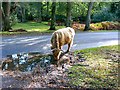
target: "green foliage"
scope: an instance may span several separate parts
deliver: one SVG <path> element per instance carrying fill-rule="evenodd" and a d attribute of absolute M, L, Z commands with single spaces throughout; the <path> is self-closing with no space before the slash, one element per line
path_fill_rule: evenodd
<path fill-rule="evenodd" d="M 57 5 L 56 10 L 56 14 L 65 16 L 66 14 L 66 8 L 65 10 L 66 6 L 66 3 L 64 2 L 58 2 Z"/>
<path fill-rule="evenodd" d="M 14 3 L 11 4 L 12 12 L 14 12 L 15 13 L 11 13 L 10 18 L 10 24 L 11 26 L 14 25 L 18 22 L 27 22 L 32 21 L 37 22 L 46 21 L 50 21 L 51 19 L 51 10 L 52 2 L 46 3 L 48 2 L 18 2 L 15 10 L 14 7 Z M 118 21 L 119 23 L 120 12 L 120 8 L 119 10 L 120 4 L 119 2 L 95 2 L 92 9 L 91 16 L 92 22 L 96 22 L 111 21 Z M 70 21 L 76 21 L 83 24 L 86 20 L 86 16 L 88 8 L 88 2 L 73 2 L 72 5 L 71 13 L 73 14 L 71 16 L 72 20 Z M 55 12 L 56 23 L 61 23 L 56 25 L 65 25 L 66 20 L 67 20 L 66 14 L 66 9 L 67 3 L 65 2 L 56 2 L 56 14 Z M 104 30 L 104 26 L 100 24 L 95 24 L 91 26 L 91 29 L 96 30 L 96 29 L 101 30 L 103 28 Z M 84 29 L 84 25 L 79 25 L 79 29 L 82 30 Z M 113 24 L 110 26 L 112 27 L 117 26 Z M 117 28 L 112 28 L 115 29 Z M 23 26 L 24 28 L 24 25 Z"/>
<path fill-rule="evenodd" d="M 17 22 L 18 24 L 18 20 L 17 15 L 14 15 L 14 14 L 10 16 L 10 25 L 12 26 L 16 24 Z"/>
<path fill-rule="evenodd" d="M 86 2 L 75 2 L 72 8 L 72 15 L 75 17 L 82 16 L 80 17 L 86 16 L 87 12 L 87 9 L 88 7 Z M 84 11 L 84 12 L 83 13 L 83 11 Z"/>
<path fill-rule="evenodd" d="M 117 17 L 116 13 L 112 13 L 111 7 L 112 9 L 112 4 L 114 4 L 114 2 L 106 2 L 108 3 L 104 2 L 99 2 L 101 3 L 97 2 L 94 4 L 94 6 L 92 12 L 93 13 L 92 16 L 92 22 L 96 22 L 109 21 L 116 21 L 118 19 L 118 15 Z M 116 11 L 119 10 L 118 8 Z"/>
<path fill-rule="evenodd" d="M 65 22 L 66 18 L 64 15 L 56 15 L 56 21 L 58 21 Z"/>
<path fill-rule="evenodd" d="M 120 8 L 119 10 L 120 6 L 120 2 L 113 2 L 111 5 L 110 11 L 115 14 L 116 14 L 117 17 L 120 18 Z"/>
<path fill-rule="evenodd" d="M 104 10 L 102 11 L 101 11 L 93 15 L 92 20 L 94 22 L 108 21 L 111 21 L 116 20 L 117 17 L 115 16 L 116 15 L 108 12 L 110 11 Z"/>

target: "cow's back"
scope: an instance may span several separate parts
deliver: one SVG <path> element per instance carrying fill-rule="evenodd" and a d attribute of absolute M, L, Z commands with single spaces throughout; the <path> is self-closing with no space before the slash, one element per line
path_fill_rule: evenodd
<path fill-rule="evenodd" d="M 67 44 L 71 42 L 71 40 L 73 40 L 75 34 L 74 29 L 73 29 L 69 27 L 61 29 L 60 29 L 56 31 L 52 34 L 51 43 L 53 47 L 54 45 L 55 49 L 58 43 L 60 47 L 61 46 Z"/>

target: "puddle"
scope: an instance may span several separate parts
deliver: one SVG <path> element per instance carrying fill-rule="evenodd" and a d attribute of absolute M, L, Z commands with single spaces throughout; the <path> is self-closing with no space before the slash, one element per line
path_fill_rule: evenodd
<path fill-rule="evenodd" d="M 53 60 L 54 60 L 52 55 L 51 54 L 47 55 L 44 55 L 38 52 L 33 52 L 35 53 L 21 53 L 17 54 L 7 55 L 8 59 L 3 62 L 2 65 L 2 69 L 3 71 L 8 70 L 12 70 L 13 71 L 18 70 L 23 72 L 32 71 L 35 66 L 36 66 L 39 62 L 41 67 L 45 67 L 51 64 L 52 62 L 53 64 Z"/>

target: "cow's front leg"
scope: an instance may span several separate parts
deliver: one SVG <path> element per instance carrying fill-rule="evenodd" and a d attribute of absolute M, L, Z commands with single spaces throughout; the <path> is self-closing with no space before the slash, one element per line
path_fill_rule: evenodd
<path fill-rule="evenodd" d="M 62 47 L 62 46 L 60 46 L 59 48 L 61 51 Z"/>
<path fill-rule="evenodd" d="M 71 47 L 71 44 L 68 44 L 68 48 L 66 52 L 69 52 Z"/>
<path fill-rule="evenodd" d="M 74 42 L 72 42 L 68 44 L 68 48 L 66 52 L 69 52 L 73 43 Z"/>

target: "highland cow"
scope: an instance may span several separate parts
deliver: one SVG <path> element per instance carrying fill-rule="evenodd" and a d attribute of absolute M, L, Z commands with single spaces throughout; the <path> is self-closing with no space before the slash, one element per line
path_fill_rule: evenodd
<path fill-rule="evenodd" d="M 56 31 L 52 34 L 51 43 L 52 44 L 51 49 L 53 53 L 54 58 L 55 60 L 59 60 L 60 58 L 60 57 L 62 50 L 62 46 L 66 44 L 68 44 L 68 48 L 66 52 L 69 52 L 73 43 L 73 39 L 74 39 L 75 32 L 73 28 L 68 27 L 66 28 L 60 29 Z"/>

